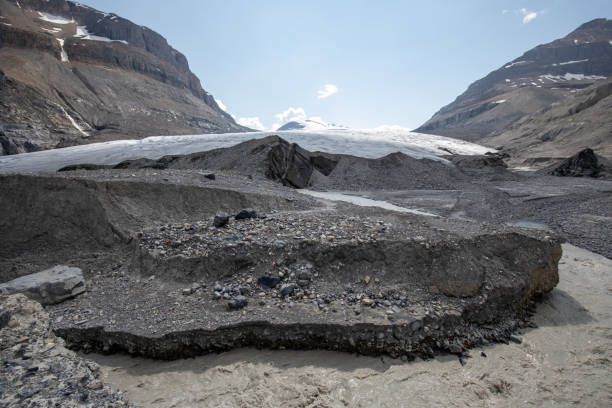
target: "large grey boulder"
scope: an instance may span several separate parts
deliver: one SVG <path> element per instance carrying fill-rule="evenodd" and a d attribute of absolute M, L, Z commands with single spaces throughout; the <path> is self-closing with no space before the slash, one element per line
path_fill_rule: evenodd
<path fill-rule="evenodd" d="M 55 304 L 77 295 L 85 291 L 85 284 L 81 268 L 59 265 L 52 268 L 33 274 L 22 276 L 6 283 L 0 284 L 0 294 L 7 295 L 18 293 L 22 293 L 32 299 L 39 302 L 43 305 Z"/>

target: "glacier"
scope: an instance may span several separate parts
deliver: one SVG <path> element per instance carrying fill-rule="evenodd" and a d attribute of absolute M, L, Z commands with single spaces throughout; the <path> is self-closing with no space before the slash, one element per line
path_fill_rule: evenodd
<path fill-rule="evenodd" d="M 387 128 L 381 129 L 355 129 L 343 128 L 312 131 L 278 131 L 170 136 L 153 136 L 138 140 L 122 140 L 90 144 L 0 157 L 0 173 L 27 172 L 53 172 L 65 166 L 81 163 L 111 165 L 126 160 L 142 158 L 156 159 L 166 155 L 180 155 L 232 146 L 248 140 L 273 135 L 277 135 L 308 150 L 351 155 L 369 158 L 378 158 L 396 152 L 400 152 L 418 159 L 425 158 L 449 163 L 441 155 L 449 154 L 477 155 L 495 150 L 480 145 L 442 136 L 417 133 L 401 128 Z"/>

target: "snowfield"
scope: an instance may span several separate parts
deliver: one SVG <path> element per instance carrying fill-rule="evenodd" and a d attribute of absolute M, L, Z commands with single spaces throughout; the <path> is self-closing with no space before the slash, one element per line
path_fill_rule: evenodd
<path fill-rule="evenodd" d="M 125 140 L 99 143 L 0 157 L 0 173 L 17 172 L 53 172 L 67 165 L 84 163 L 93 164 L 115 164 L 128 159 L 147 158 L 156 159 L 166 155 L 186 154 L 232 146 L 247 140 L 274 135 L 278 135 L 288 141 L 296 143 L 308 150 L 345 154 L 369 158 L 378 158 L 398 151 L 418 159 L 425 158 L 447 162 L 440 156 L 448 153 L 470 155 L 482 154 L 494 150 L 480 145 L 446 137 L 412 132 L 406 129 L 392 127 L 381 129 L 333 129 L 317 131 L 287 131 L 165 136 L 154 136 L 139 140 Z"/>

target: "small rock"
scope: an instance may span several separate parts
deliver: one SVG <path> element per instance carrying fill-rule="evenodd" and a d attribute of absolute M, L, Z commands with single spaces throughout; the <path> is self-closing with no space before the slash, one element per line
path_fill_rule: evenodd
<path fill-rule="evenodd" d="M 203 175 L 205 178 L 212 180 L 215 180 L 216 178 L 215 174 L 213 173 L 207 173 Z"/>
<path fill-rule="evenodd" d="M 244 208 L 246 209 L 241 209 L 235 217 L 236 220 L 248 219 L 253 218 L 257 218 L 257 214 L 255 210 L 251 208 Z"/>
<path fill-rule="evenodd" d="M 182 289 L 181 293 L 183 294 L 181 295 L 187 296 L 192 294 L 193 292 L 192 288 L 184 288 L 185 289 Z"/>
<path fill-rule="evenodd" d="M 286 284 L 282 286 L 281 285 L 280 294 L 282 297 L 289 296 L 294 292 L 297 287 L 297 285 L 292 283 L 290 284 Z"/>
<path fill-rule="evenodd" d="M 480 354 L 483 358 L 487 358 L 487 354 L 483 351 L 482 350 Z"/>
<path fill-rule="evenodd" d="M 223 211 L 217 211 L 217 212 L 214 218 L 214 226 L 218 228 L 225 226 L 229 221 L 229 214 Z"/>
<path fill-rule="evenodd" d="M 101 382 L 97 381 L 98 382 L 93 382 L 87 385 L 87 388 L 91 390 L 98 390 L 102 388 L 103 388 L 103 384 Z"/>
<path fill-rule="evenodd" d="M 243 308 L 247 306 L 248 305 L 248 301 L 246 297 L 242 296 L 238 296 L 228 302 L 228 309 L 231 310 L 238 310 Z"/>
<path fill-rule="evenodd" d="M 512 335 L 510 335 L 509 338 L 509 340 L 517 344 L 521 344 L 523 340 L 522 339 L 520 336 Z"/>
<path fill-rule="evenodd" d="M 213 294 L 213 298 L 214 300 L 218 300 L 221 299 L 222 295 L 220 292 L 216 291 Z"/>
<path fill-rule="evenodd" d="M 267 276 L 263 276 L 259 278 L 258 279 L 258 284 L 262 289 L 267 290 L 275 288 L 280 282 L 280 277 Z"/>
<path fill-rule="evenodd" d="M 1 329 L 8 325 L 8 323 L 11 317 L 11 312 L 8 310 L 0 307 L 0 329 Z"/>

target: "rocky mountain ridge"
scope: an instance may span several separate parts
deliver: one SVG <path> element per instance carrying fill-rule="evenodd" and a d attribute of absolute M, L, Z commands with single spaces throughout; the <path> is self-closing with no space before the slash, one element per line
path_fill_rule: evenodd
<path fill-rule="evenodd" d="M 467 90 L 454 101 L 441 109 L 416 131 L 454 137 L 496 147 L 507 147 L 497 139 L 495 143 L 490 141 L 525 117 L 541 110 L 569 104 L 580 90 L 591 86 L 598 87 L 597 82 L 612 76 L 612 20 L 604 19 L 596 19 L 582 25 L 565 37 L 534 48 L 470 85 Z M 559 153 L 565 157 L 576 152 L 569 150 Z M 584 131 L 576 138 L 588 135 L 588 131 Z M 608 124 L 611 118 L 609 114 L 605 118 Z"/>
<path fill-rule="evenodd" d="M 231 116 L 218 107 L 212 95 L 203 89 L 198 78 L 190 71 L 186 57 L 171 47 L 162 36 L 146 27 L 137 25 L 112 13 L 105 13 L 81 4 L 63 0 L 26 0 L 18 1 L 0 0 L 0 79 L 3 85 L 0 91 L 0 131 L 1 155 L 121 138 L 193 133 L 216 133 L 247 130 L 235 123 Z"/>

